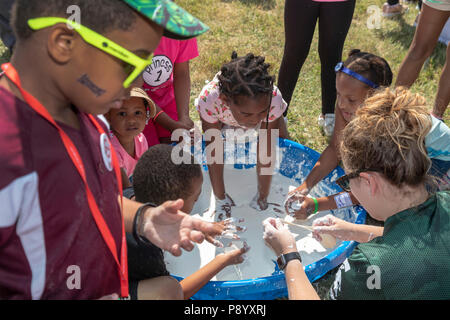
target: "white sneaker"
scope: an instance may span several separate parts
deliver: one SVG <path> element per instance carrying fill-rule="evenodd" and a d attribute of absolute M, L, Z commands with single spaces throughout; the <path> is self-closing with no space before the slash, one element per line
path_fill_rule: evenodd
<path fill-rule="evenodd" d="M 409 7 L 405 5 L 399 3 L 395 5 L 389 5 L 388 3 L 384 3 L 382 10 L 382 16 L 388 18 L 403 14 L 408 11 Z"/>
<path fill-rule="evenodd" d="M 323 114 L 320 114 L 318 118 L 318 123 L 319 127 L 323 128 L 324 126 L 325 121 L 324 116 Z"/>
<path fill-rule="evenodd" d="M 225 194 L 225 199 L 219 199 L 215 196 L 215 209 L 216 221 L 221 221 L 225 219 L 226 218 L 230 218 L 231 216 L 231 207 L 236 205 L 235 204 L 232 198 L 227 194 Z"/>
<path fill-rule="evenodd" d="M 323 129 L 325 134 L 325 135 L 329 137 L 333 135 L 335 123 L 335 115 L 334 113 L 325 114 Z"/>

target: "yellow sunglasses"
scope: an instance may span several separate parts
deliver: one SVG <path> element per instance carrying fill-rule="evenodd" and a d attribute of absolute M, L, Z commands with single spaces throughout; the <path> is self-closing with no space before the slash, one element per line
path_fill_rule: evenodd
<path fill-rule="evenodd" d="M 41 17 L 39 18 L 29 19 L 28 24 L 32 30 L 38 30 L 53 26 L 59 23 L 65 23 L 77 31 L 84 40 L 84 41 L 97 48 L 125 62 L 130 66 L 125 70 L 127 77 L 123 84 L 124 88 L 129 88 L 132 83 L 142 74 L 146 67 L 152 63 L 153 54 L 150 55 L 148 59 L 144 59 L 131 52 L 109 39 L 94 31 L 75 22 L 74 21 L 58 17 Z"/>

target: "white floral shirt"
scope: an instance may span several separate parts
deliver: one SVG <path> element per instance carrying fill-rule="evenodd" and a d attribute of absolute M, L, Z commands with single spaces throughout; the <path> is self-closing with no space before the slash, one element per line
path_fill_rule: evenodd
<path fill-rule="evenodd" d="M 204 86 L 199 96 L 195 101 L 195 106 L 200 115 L 203 120 L 209 123 L 215 123 L 220 122 L 233 127 L 241 127 L 234 118 L 230 109 L 220 98 L 219 82 L 218 78 L 219 72 L 210 83 Z M 268 120 L 271 122 L 282 116 L 287 107 L 287 103 L 283 99 L 281 93 L 278 88 L 274 85 L 272 102 Z"/>

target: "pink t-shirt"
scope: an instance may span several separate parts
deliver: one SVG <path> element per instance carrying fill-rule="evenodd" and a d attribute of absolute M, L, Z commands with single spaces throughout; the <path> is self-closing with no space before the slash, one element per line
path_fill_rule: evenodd
<path fill-rule="evenodd" d="M 195 105 L 202 119 L 209 123 L 215 123 L 220 122 L 233 127 L 241 127 L 234 118 L 230 109 L 219 97 L 220 93 L 218 82 L 218 73 L 213 80 L 206 85 L 202 90 L 200 96 L 195 101 Z M 274 86 L 271 108 L 269 114 L 269 122 L 272 122 L 282 116 L 287 107 L 287 104 L 282 97 L 281 93 L 278 88 Z"/>
<path fill-rule="evenodd" d="M 135 137 L 134 142 L 135 140 L 135 157 L 130 156 L 127 152 L 122 146 L 116 136 L 111 133 L 111 143 L 117 153 L 118 159 L 120 166 L 126 170 L 127 176 L 131 176 L 139 159 L 144 152 L 148 150 L 148 145 L 147 141 L 145 137 L 142 133 Z"/>
<path fill-rule="evenodd" d="M 153 59 L 151 65 L 147 67 L 143 74 L 144 82 L 143 88 L 154 102 L 160 107 L 163 108 L 175 100 L 173 84 L 173 73 L 175 64 L 189 61 L 199 56 L 198 48 L 196 39 L 182 40 L 175 40 L 164 37 L 162 37 L 159 45 L 155 50 Z"/>

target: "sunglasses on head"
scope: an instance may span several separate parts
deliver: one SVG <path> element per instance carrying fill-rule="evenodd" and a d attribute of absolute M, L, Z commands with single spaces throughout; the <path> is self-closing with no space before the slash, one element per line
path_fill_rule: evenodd
<path fill-rule="evenodd" d="M 28 24 L 32 30 L 40 30 L 61 23 L 65 23 L 73 28 L 83 39 L 86 42 L 100 50 L 125 62 L 127 65 L 124 69 L 127 77 L 123 84 L 124 88 L 128 88 L 142 73 L 148 65 L 152 64 L 153 53 L 147 58 L 142 58 L 133 53 L 98 33 L 73 21 L 58 17 L 41 17 L 28 20 Z"/>
<path fill-rule="evenodd" d="M 349 192 L 351 191 L 350 184 L 350 180 L 358 177 L 362 172 L 366 172 L 373 171 L 377 172 L 380 170 L 368 169 L 362 169 L 345 175 L 337 179 L 335 182 L 343 191 Z"/>

